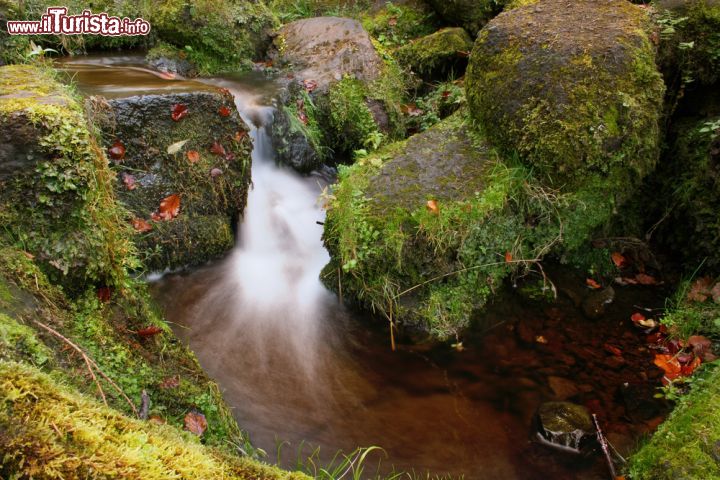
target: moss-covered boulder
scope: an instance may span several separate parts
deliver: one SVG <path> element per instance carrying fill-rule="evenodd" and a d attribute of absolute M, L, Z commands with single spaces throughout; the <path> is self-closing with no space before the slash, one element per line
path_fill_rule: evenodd
<path fill-rule="evenodd" d="M 99 0 L 91 4 L 77 0 L 71 0 L 64 3 L 70 14 L 78 14 L 89 8 L 95 13 L 106 12 L 110 15 L 134 19 L 140 16 L 151 23 L 151 33 L 146 36 L 112 36 L 90 35 L 60 37 L 45 35 L 22 39 L 6 38 L 6 34 L 0 32 L 0 45 L 7 45 L 10 49 L 0 52 L 0 57 L 7 61 L 18 61 L 27 55 L 27 40 L 60 50 L 75 52 L 94 50 L 126 49 L 152 46 L 160 41 L 176 50 L 183 59 L 187 59 L 202 74 L 235 71 L 250 68 L 251 60 L 263 57 L 271 41 L 270 34 L 277 25 L 277 20 L 261 0 L 203 0 L 188 3 L 180 0 L 155 0 L 151 1 L 131 0 Z M 0 12 L 5 11 L 8 18 L 15 20 L 38 20 L 48 6 L 55 6 L 57 2 L 48 2 L 44 0 L 18 1 L 2 0 L 0 4 Z"/>
<path fill-rule="evenodd" d="M 445 79 L 451 76 L 459 77 L 463 75 L 467 62 L 467 58 L 473 45 L 472 41 L 466 31 L 461 28 L 445 28 L 430 35 L 419 38 L 397 49 L 395 55 L 401 65 L 409 69 L 427 81 Z"/>
<path fill-rule="evenodd" d="M 440 28 L 441 24 L 440 18 L 428 4 L 422 0 L 402 0 L 393 2 L 388 1 L 381 5 L 377 3 L 362 15 L 361 22 L 370 35 L 386 48 L 393 48 L 401 46 L 416 38 L 428 35 Z"/>
<path fill-rule="evenodd" d="M 73 289 L 87 284 L 114 285 L 122 281 L 125 268 L 135 267 L 130 254 L 134 248 L 126 236 L 129 225 L 126 211 L 115 203 L 111 185 L 114 175 L 78 100 L 70 90 L 56 81 L 52 72 L 47 69 L 28 66 L 11 65 L 0 67 L 0 178 L 0 220 L 15 243 L 34 256 L 53 280 Z"/>
<path fill-rule="evenodd" d="M 96 98 L 91 101 L 95 120 L 102 129 L 105 147 L 112 157 L 114 152 L 113 166 L 118 173 L 115 189 L 118 198 L 132 214 L 137 229 L 136 244 L 143 255 L 146 268 L 158 270 L 201 264 L 228 251 L 234 244 L 232 228 L 244 209 L 250 177 L 250 153 L 252 146 L 247 127 L 240 118 L 231 95 L 227 91 L 157 95 L 145 95 L 107 100 Z M 180 212 L 172 218 L 158 218 L 161 202 L 172 195 L 180 198 Z M 125 150 L 120 157 L 114 149 L 119 146 Z"/>
<path fill-rule="evenodd" d="M 583 0 L 569 3 L 558 0 L 542 0 L 537 3 L 513 9 L 498 16 L 481 31 L 472 52 L 466 82 L 467 95 L 471 113 L 492 143 L 509 155 L 516 154 L 539 174 L 559 184 L 583 177 L 590 172 L 605 174 L 616 169 L 631 169 L 640 178 L 653 168 L 658 155 L 659 123 L 664 86 L 655 66 L 653 47 L 648 38 L 649 21 L 647 10 L 622 0 L 598 1 Z"/>
<path fill-rule="evenodd" d="M 382 47 L 371 39 L 358 21 L 346 18 L 319 17 L 292 22 L 284 26 L 276 36 L 274 57 L 276 65 L 289 69 L 293 78 L 285 94 L 281 96 L 272 131 L 280 160 L 305 172 L 317 167 L 334 153 L 336 158 L 348 157 L 357 149 L 374 149 L 387 138 L 397 137 L 401 131 L 400 103 L 405 91 L 405 85 L 400 69 L 389 54 L 382 52 Z"/>
<path fill-rule="evenodd" d="M 659 38 L 660 42 L 660 62 L 668 84 L 678 88 L 683 84 L 694 83 L 705 85 L 712 85 L 720 80 L 720 3 L 716 0 L 666 0 L 657 2 L 657 11 L 656 20 L 660 28 Z"/>
<path fill-rule="evenodd" d="M 502 0 L 427 0 L 430 4 L 447 23 L 454 26 L 459 26 L 463 28 L 474 38 L 479 30 L 491 19 L 496 15 L 502 11 L 504 5 L 509 2 Z"/>

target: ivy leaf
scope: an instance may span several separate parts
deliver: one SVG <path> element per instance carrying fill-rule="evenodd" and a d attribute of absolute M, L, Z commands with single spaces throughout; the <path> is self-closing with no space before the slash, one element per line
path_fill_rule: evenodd
<path fill-rule="evenodd" d="M 172 144 L 167 148 L 167 154 L 172 155 L 178 153 L 189 140 L 188 138 L 187 140 L 183 140 Z"/>

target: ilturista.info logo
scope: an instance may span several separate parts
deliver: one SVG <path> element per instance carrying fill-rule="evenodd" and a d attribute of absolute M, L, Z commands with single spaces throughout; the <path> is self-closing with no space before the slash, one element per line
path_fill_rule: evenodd
<path fill-rule="evenodd" d="M 111 16 L 104 12 L 95 15 L 89 10 L 85 10 L 79 15 L 68 15 L 67 7 L 49 7 L 38 21 L 7 21 L 7 30 L 10 35 L 43 35 L 47 34 L 58 35 L 81 35 L 86 34 L 108 36 L 122 36 L 147 35 L 151 28 L 150 23 L 141 18 L 131 19 L 124 17 Z"/>

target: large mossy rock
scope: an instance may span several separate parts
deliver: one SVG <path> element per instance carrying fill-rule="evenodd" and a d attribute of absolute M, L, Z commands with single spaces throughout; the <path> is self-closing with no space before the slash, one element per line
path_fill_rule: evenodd
<path fill-rule="evenodd" d="M 192 2 L 177 0 L 154 0 L 150 1 L 134 0 L 102 0 L 89 3 L 76 0 L 63 3 L 71 14 L 78 14 L 89 8 L 94 13 L 106 12 L 110 15 L 134 19 L 140 16 L 151 23 L 151 33 L 147 36 L 104 36 L 96 35 L 66 36 L 62 39 L 57 36 L 37 36 L 32 38 L 36 43 L 71 51 L 146 48 L 162 41 L 165 46 L 178 49 L 183 58 L 195 65 L 199 73 L 204 74 L 235 71 L 249 68 L 252 60 L 262 58 L 271 41 L 270 34 L 279 22 L 261 0 L 203 0 Z M 15 20 L 38 20 L 48 6 L 56 6 L 57 2 L 35 0 L 19 2 L 3 0 L 0 4 L 0 15 Z M 0 44 L 9 47 L 0 53 L 0 59 L 7 61 L 18 61 L 26 54 L 28 36 L 20 39 L 6 38 L 0 32 Z"/>
<path fill-rule="evenodd" d="M 325 225 L 324 240 L 332 259 L 324 270 L 321 278 L 329 287 L 341 291 L 344 299 L 385 314 L 395 322 L 416 327 L 440 338 L 451 338 L 469 325 L 471 313 L 488 299 L 494 287 L 512 269 L 501 260 L 505 252 L 512 249 L 523 228 L 523 220 L 511 210 L 510 199 L 520 184 L 520 176 L 506 166 L 479 140 L 471 136 L 463 116 L 458 113 L 434 127 L 403 142 L 390 145 L 350 167 L 341 168 L 339 183 L 334 188 Z"/>
<path fill-rule="evenodd" d="M 585 177 L 589 172 L 605 174 L 617 169 L 630 169 L 640 178 L 653 168 L 658 155 L 659 123 L 664 86 L 655 65 L 653 48 L 648 38 L 649 21 L 647 11 L 624 0 L 579 1 L 541 0 L 536 3 L 510 10 L 493 19 L 480 33 L 471 54 L 466 83 L 470 111 L 491 142 L 508 155 L 517 154 L 540 175 L 560 184 Z"/>
<path fill-rule="evenodd" d="M 201 264 L 224 254 L 234 246 L 233 229 L 245 206 L 250 176 L 252 142 L 248 134 L 248 128 L 240 118 L 231 95 L 227 91 L 157 95 L 145 95 L 107 100 L 96 98 L 90 102 L 95 113 L 95 120 L 102 130 L 105 147 L 109 149 L 118 141 L 125 147 L 124 158 L 113 160 L 114 167 L 119 173 L 115 186 L 117 197 L 130 211 L 135 219 L 143 220 L 151 224 L 151 230 L 137 234 L 136 243 L 143 256 L 145 267 L 155 270 Z M 180 214 L 171 220 L 151 221 L 151 215 L 159 209 L 161 200 L 172 195 L 180 197 Z M 171 115 L 178 105 L 187 108 L 187 113 L 176 122 Z M 177 153 L 168 153 L 169 146 L 186 140 Z M 189 152 L 198 152 L 199 159 L 194 159 Z"/>
<path fill-rule="evenodd" d="M 12 240 L 36 258 L 54 282 L 62 283 L 72 291 L 87 284 L 114 285 L 122 280 L 125 268 L 134 267 L 131 255 L 133 248 L 129 240 L 127 211 L 115 204 L 111 186 L 114 176 L 78 101 L 68 88 L 58 83 L 48 69 L 29 66 L 0 66 L 0 220 Z"/>
<path fill-rule="evenodd" d="M 467 57 L 473 45 L 472 41 L 466 31 L 461 28 L 447 28 L 417 39 L 397 49 L 394 53 L 400 64 L 429 81 L 446 79 L 451 76 L 459 77 L 463 75 L 467 62 Z"/>
<path fill-rule="evenodd" d="M 358 21 L 349 18 L 319 17 L 295 21 L 283 26 L 274 41 L 276 51 L 273 56 L 277 65 L 289 69 L 293 78 L 286 91 L 281 97 L 272 132 L 280 161 L 306 173 L 318 167 L 334 153 L 336 157 L 349 157 L 354 150 L 379 144 L 385 138 L 397 137 L 401 130 L 400 102 L 406 88 L 400 69 L 389 54 L 381 54 L 379 45 L 374 42 Z"/>

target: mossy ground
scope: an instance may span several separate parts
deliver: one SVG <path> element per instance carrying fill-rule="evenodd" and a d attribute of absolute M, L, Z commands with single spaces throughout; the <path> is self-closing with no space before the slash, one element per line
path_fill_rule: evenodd
<path fill-rule="evenodd" d="M 205 0 L 189 3 L 176 0 L 158 0 L 154 1 L 134 0 L 113 1 L 103 0 L 90 5 L 94 13 L 106 12 L 111 15 L 133 18 L 141 17 L 150 22 L 152 29 L 149 36 L 102 36 L 98 35 L 54 36 L 40 36 L 17 39 L 0 36 L 0 45 L 6 45 L 0 56 L 6 62 L 18 62 L 26 59 L 28 41 L 32 40 L 39 44 L 69 53 L 78 53 L 88 50 L 105 50 L 139 48 L 147 48 L 160 41 L 180 49 L 189 61 L 195 65 L 200 74 L 212 74 L 250 69 L 252 61 L 261 57 L 270 43 L 269 33 L 279 22 L 262 1 L 226 0 L 221 1 Z M 0 11 L 8 10 L 8 18 L 15 20 L 38 20 L 47 7 L 56 3 L 40 0 L 34 0 L 27 2 L 0 2 Z M 63 3 L 71 14 L 76 14 L 89 7 L 87 2 L 73 1 Z"/>
<path fill-rule="evenodd" d="M 460 76 L 464 73 L 464 69 L 468 56 L 473 44 L 468 34 L 462 28 L 446 28 L 433 33 L 427 36 L 419 38 L 401 47 L 394 53 L 400 64 L 418 74 L 424 79 L 435 80 L 445 80 L 450 77 Z"/>

